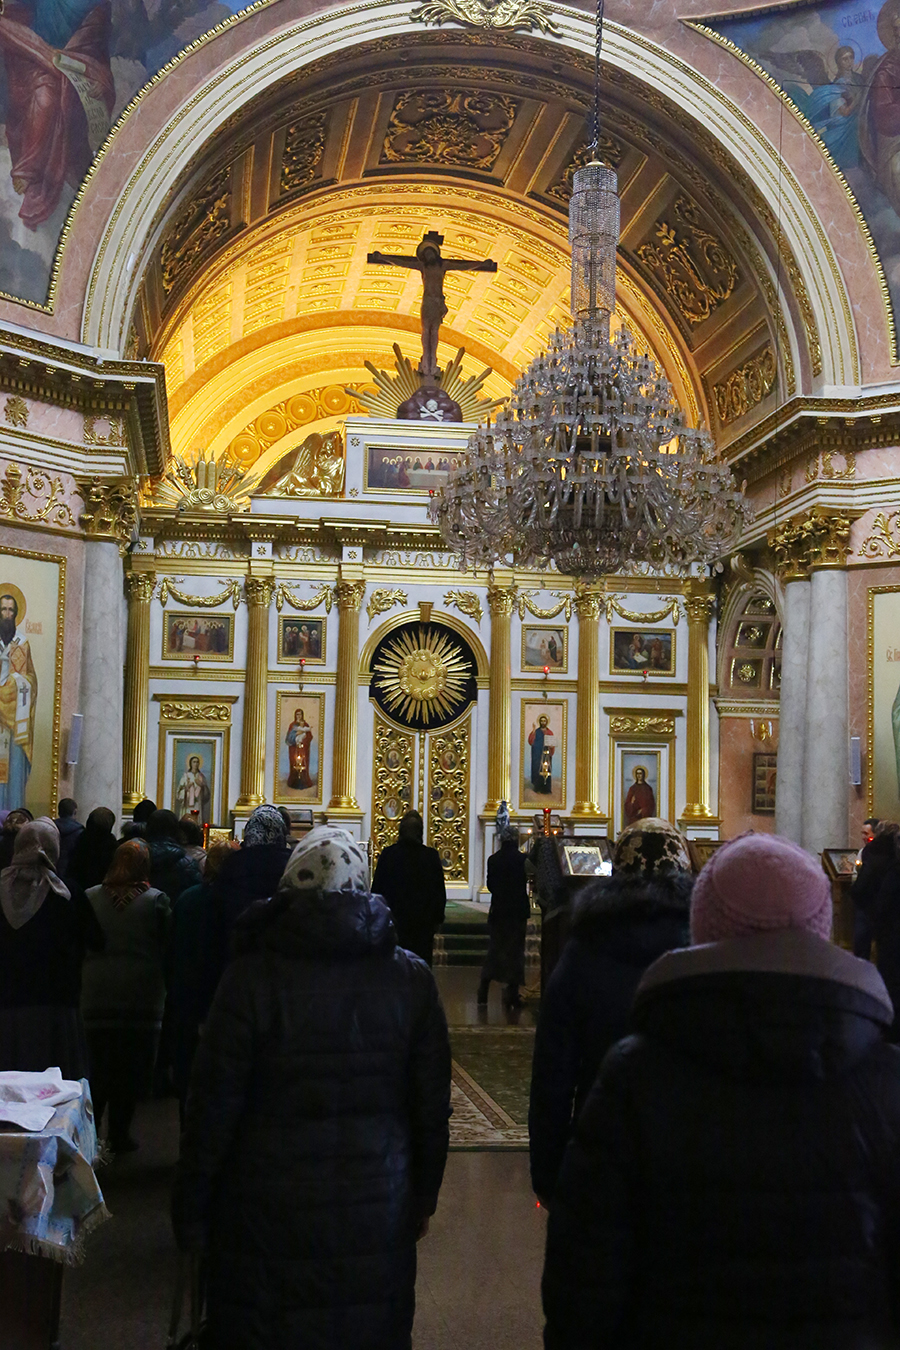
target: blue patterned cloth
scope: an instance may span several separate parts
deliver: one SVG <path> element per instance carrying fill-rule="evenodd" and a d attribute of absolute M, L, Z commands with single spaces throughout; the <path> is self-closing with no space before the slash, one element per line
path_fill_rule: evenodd
<path fill-rule="evenodd" d="M 60 1105 L 43 1131 L 35 1132 L 0 1128 L 0 1250 L 11 1248 L 73 1265 L 82 1258 L 84 1239 L 91 1230 L 109 1217 L 93 1168 L 98 1152 L 89 1085 L 83 1078 L 81 1098 Z"/>

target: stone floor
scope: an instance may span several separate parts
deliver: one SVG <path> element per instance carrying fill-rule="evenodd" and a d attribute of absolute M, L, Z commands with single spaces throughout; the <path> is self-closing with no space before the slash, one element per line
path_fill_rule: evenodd
<path fill-rule="evenodd" d="M 526 1151 L 453 1151 L 449 1158 L 437 1214 L 420 1248 L 414 1350 L 538 1350 L 542 1342 L 539 1286 L 543 1252 L 545 1217 L 530 1191 Z M 168 1196 L 177 1149 L 177 1113 L 172 1102 L 158 1101 L 144 1105 L 135 1128 L 142 1150 L 112 1163 L 100 1176 L 113 1218 L 92 1236 L 84 1266 L 65 1274 L 60 1350 L 153 1350 L 163 1346 L 177 1260 L 168 1220 Z M 479 1012 L 475 1000 L 478 970 L 450 967 L 436 973 L 451 1025 L 508 1026 L 509 1016 L 501 1007 L 499 986 L 492 986 L 488 1008 Z M 534 1025 L 534 1009 L 528 1002 L 519 1017 L 522 1027 Z"/>

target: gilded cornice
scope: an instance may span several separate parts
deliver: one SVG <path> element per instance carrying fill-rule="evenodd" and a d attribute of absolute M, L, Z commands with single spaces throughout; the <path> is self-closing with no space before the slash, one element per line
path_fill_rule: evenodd
<path fill-rule="evenodd" d="M 896 392 L 852 398 L 818 398 L 811 396 L 799 396 L 789 401 L 727 447 L 723 452 L 727 460 L 740 476 L 753 483 L 798 458 L 823 452 L 853 454 L 869 449 L 896 446 L 900 437 L 900 397 Z"/>

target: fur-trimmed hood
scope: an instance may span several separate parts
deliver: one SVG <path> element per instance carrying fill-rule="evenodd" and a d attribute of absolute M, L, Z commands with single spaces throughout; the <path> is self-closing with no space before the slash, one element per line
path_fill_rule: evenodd
<path fill-rule="evenodd" d="M 580 892 L 574 901 L 570 927 L 570 935 L 589 941 L 595 936 L 604 937 L 611 927 L 625 921 L 679 916 L 688 922 L 694 879 L 688 872 L 678 871 L 666 876 L 647 878 L 639 874 L 617 873 L 610 877 L 600 879 Z"/>

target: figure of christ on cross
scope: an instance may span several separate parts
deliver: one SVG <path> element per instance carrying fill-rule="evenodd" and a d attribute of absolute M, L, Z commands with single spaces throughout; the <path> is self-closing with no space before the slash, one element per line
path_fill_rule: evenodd
<path fill-rule="evenodd" d="M 422 345 L 422 357 L 418 372 L 427 383 L 435 383 L 438 374 L 437 350 L 440 325 L 448 312 L 443 287 L 444 275 L 449 271 L 472 271 L 497 272 L 497 263 L 491 260 L 475 261 L 442 258 L 440 248 L 443 243 L 443 236 L 434 231 L 426 232 L 414 256 L 386 254 L 376 251 L 368 254 L 366 262 L 419 270 L 423 280 L 423 294 L 421 307 Z"/>

